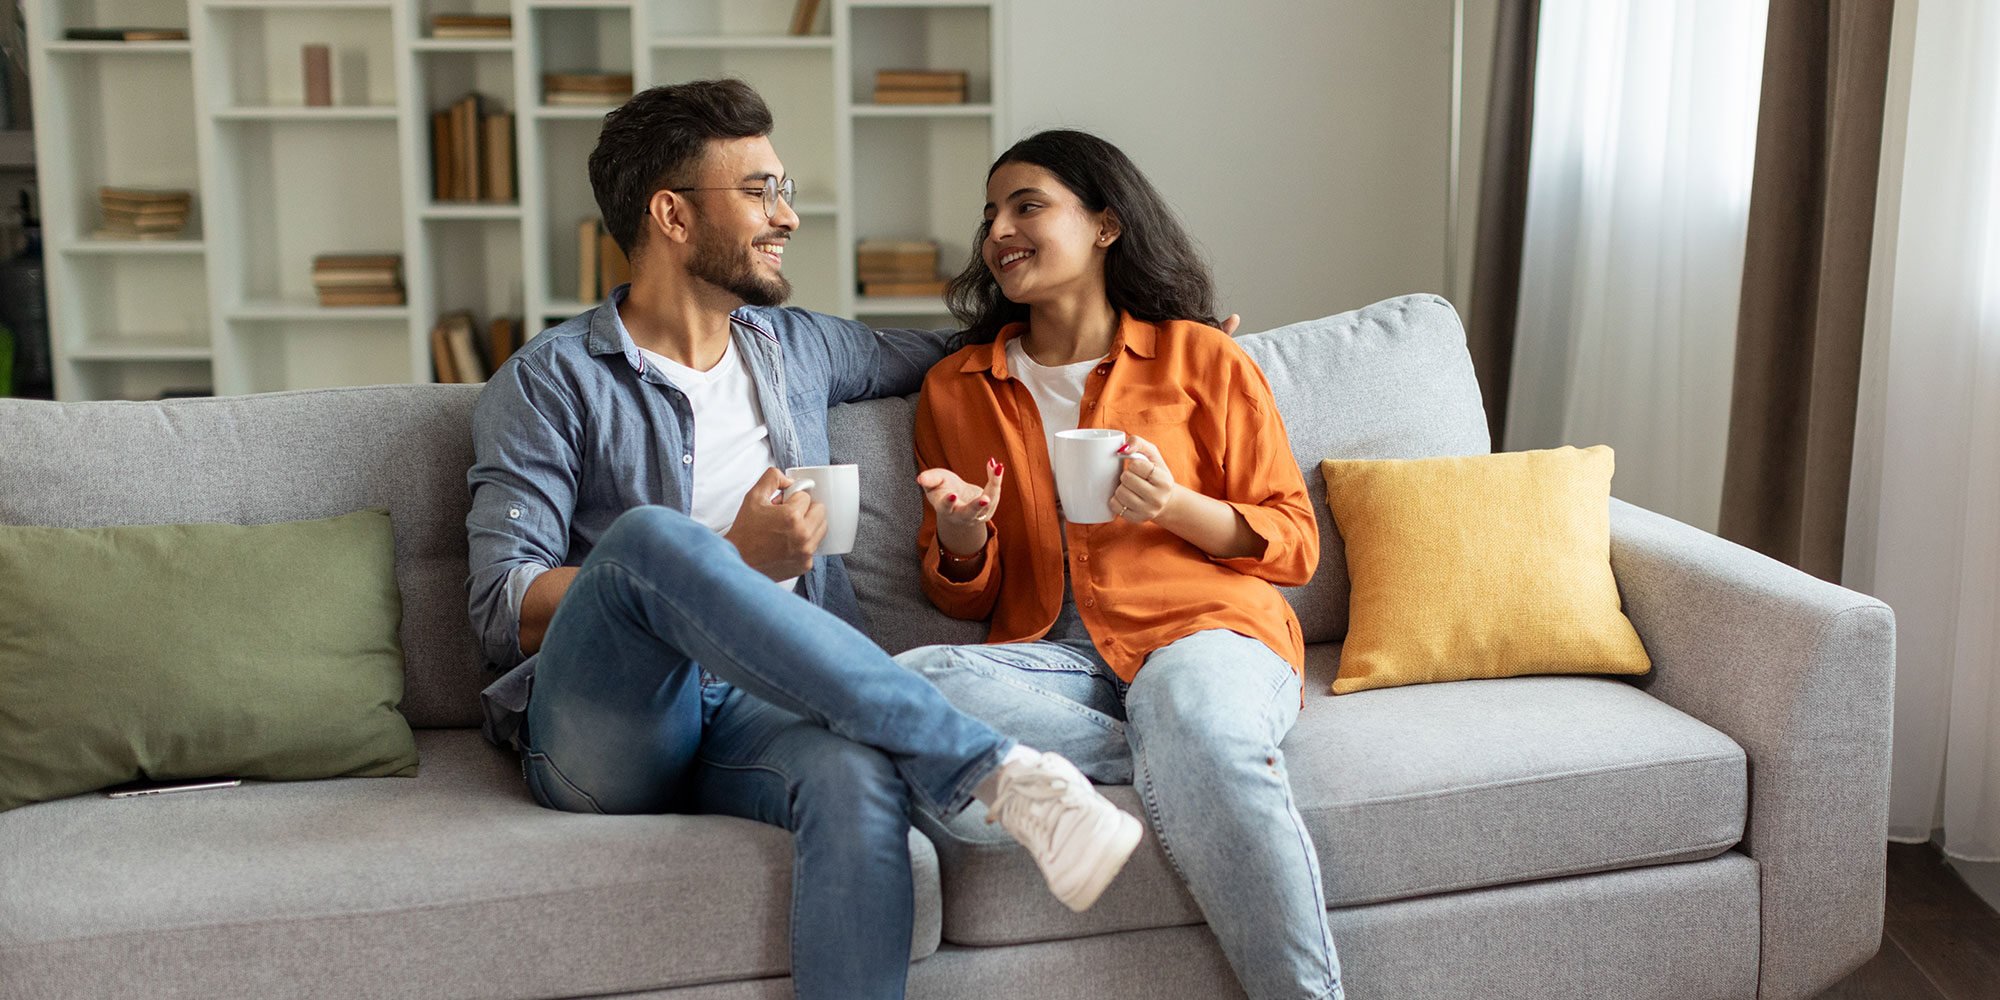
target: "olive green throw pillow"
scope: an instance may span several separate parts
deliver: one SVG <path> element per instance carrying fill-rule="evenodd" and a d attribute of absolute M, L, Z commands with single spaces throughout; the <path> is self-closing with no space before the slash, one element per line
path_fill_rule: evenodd
<path fill-rule="evenodd" d="M 212 524 L 86 528 L 0 526 L 0 811 L 140 779 L 231 777 L 272 780 L 416 774 L 417 758 L 411 729 L 398 710 L 403 691 L 400 596 L 393 573 L 393 536 L 387 511 L 370 510 L 322 520 L 251 526 Z"/>

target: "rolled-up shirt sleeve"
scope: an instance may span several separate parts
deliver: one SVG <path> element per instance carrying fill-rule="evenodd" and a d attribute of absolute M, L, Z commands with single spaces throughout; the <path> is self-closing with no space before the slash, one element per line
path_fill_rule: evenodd
<path fill-rule="evenodd" d="M 1317 566 L 1320 548 L 1317 526 L 1310 499 L 1266 378 L 1245 355 L 1238 359 L 1225 423 L 1226 447 L 1223 500 L 1241 515 L 1251 530 L 1265 543 L 1262 552 L 1255 556 L 1211 559 L 1279 586 L 1300 586 L 1309 581 Z"/>
<path fill-rule="evenodd" d="M 534 578 L 565 561 L 581 466 L 575 442 L 581 439 L 581 419 L 576 400 L 525 364 L 503 365 L 479 396 L 473 416 L 474 463 L 467 476 L 472 505 L 467 518 L 470 573 L 468 581 L 469 615 L 488 662 L 505 670 L 525 658 L 519 643 L 521 601 Z"/>

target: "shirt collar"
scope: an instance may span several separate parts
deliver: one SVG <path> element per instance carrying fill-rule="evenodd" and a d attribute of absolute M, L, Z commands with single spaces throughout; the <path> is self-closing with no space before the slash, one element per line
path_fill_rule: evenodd
<path fill-rule="evenodd" d="M 587 352 L 593 356 L 622 354 L 634 371 L 643 373 L 647 367 L 644 357 L 622 320 L 618 307 L 628 295 L 630 287 L 629 283 L 616 286 L 594 312 L 587 338 Z M 749 313 L 749 307 L 743 307 L 731 312 L 732 329 L 745 326 L 774 345 L 779 341 L 775 333 Z"/>
<path fill-rule="evenodd" d="M 644 359 L 619 315 L 618 308 L 629 292 L 629 284 L 622 284 L 614 288 L 593 314 L 586 347 L 591 356 L 622 354 L 634 371 L 643 372 L 645 368 Z"/>
<path fill-rule="evenodd" d="M 964 372 L 988 371 L 996 380 L 1009 378 L 1005 357 L 1005 344 L 1011 339 L 1025 334 L 1028 328 L 1025 322 L 1005 324 L 991 343 L 974 345 L 968 349 L 960 370 Z M 1108 357 L 1127 351 L 1139 357 L 1150 359 L 1155 357 L 1158 328 L 1155 324 L 1134 318 L 1121 310 L 1117 329 Z"/>

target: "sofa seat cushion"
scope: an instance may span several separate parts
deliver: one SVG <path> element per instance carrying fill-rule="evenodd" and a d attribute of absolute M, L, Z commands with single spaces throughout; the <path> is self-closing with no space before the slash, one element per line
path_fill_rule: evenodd
<path fill-rule="evenodd" d="M 114 801 L 92 795 L 32 805 L 0 815 L 0 997 L 295 996 L 306 982 L 312 995 L 429 998 L 464 995 L 468 983 L 482 983 L 481 996 L 535 997 L 589 995 L 784 974 L 788 971 L 791 839 L 782 829 L 731 817 L 575 815 L 540 808 L 527 795 L 516 759 L 467 730 L 419 730 L 420 777 L 278 783 Z M 939 896 L 935 854 L 923 837 L 912 834 L 917 896 L 916 955 L 929 955 L 938 942 Z"/>
<path fill-rule="evenodd" d="M 1593 677 L 1528 677 L 1442 683 L 1334 696 L 1326 693 L 1337 668 L 1338 646 L 1308 646 L 1306 706 L 1283 748 L 1297 803 L 1318 852 L 1329 906 L 1347 906 L 1574 874 L 1704 858 L 1720 854 L 1742 838 L 1748 805 L 1745 754 L 1724 735 L 1622 681 Z M 1031 860 L 974 806 L 947 825 L 922 817 L 919 824 L 937 846 L 945 886 L 943 938 L 956 945 L 994 945 L 1199 922 L 1203 919 L 1150 831 L 1127 868 L 1091 911 L 1073 915 L 1046 892 Z M 1131 787 L 1104 789 L 1121 808 L 1144 816 Z"/>

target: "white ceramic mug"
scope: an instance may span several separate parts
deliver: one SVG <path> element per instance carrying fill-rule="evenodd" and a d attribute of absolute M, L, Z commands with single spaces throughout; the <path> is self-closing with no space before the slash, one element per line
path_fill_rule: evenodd
<path fill-rule="evenodd" d="M 1064 519 L 1072 523 L 1104 523 L 1113 520 L 1110 501 L 1125 465 L 1124 457 L 1117 452 L 1126 442 L 1125 432 L 1109 429 L 1080 429 L 1057 432 L 1053 449 L 1054 473 Z"/>
<path fill-rule="evenodd" d="M 784 473 L 795 482 L 782 494 L 787 497 L 797 492 L 806 492 L 826 509 L 827 531 L 814 555 L 843 555 L 853 550 L 858 525 L 859 501 L 858 466 L 852 464 L 788 468 Z"/>

